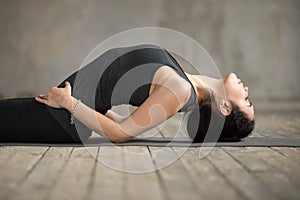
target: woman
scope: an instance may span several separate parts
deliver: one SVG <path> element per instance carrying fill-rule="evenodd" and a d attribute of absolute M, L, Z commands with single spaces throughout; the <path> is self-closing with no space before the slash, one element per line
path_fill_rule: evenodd
<path fill-rule="evenodd" d="M 225 116 L 225 124 L 220 137 L 226 139 L 240 139 L 250 134 L 254 127 L 254 111 L 252 103 L 248 99 L 248 89 L 234 73 L 229 74 L 222 79 L 214 79 L 206 76 L 192 75 L 184 72 L 180 66 L 169 52 L 157 45 L 142 45 L 112 49 L 106 52 L 90 63 L 70 76 L 57 87 L 52 87 L 48 93 L 31 98 L 20 98 L 1 100 L 0 105 L 1 116 L 0 121 L 0 142 L 80 142 L 87 139 L 91 135 L 91 131 L 102 134 L 113 142 L 124 142 L 158 125 L 178 112 L 185 112 L 192 111 L 191 118 L 187 125 L 189 135 L 196 142 L 201 141 L 206 135 L 212 113 L 216 113 L 220 117 Z M 111 110 L 112 106 L 126 103 L 139 107 L 126 118 L 116 114 Z M 226 92 L 226 99 L 223 94 L 223 84 Z M 200 119 L 195 117 L 200 111 Z M 194 131 L 195 124 L 200 126 Z"/>

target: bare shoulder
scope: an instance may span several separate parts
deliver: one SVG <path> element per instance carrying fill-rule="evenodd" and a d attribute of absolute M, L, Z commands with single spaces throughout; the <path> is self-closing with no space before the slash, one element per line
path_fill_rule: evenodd
<path fill-rule="evenodd" d="M 156 90 L 163 86 L 164 87 L 168 89 L 174 94 L 181 100 L 181 103 L 186 103 L 189 98 L 191 94 L 191 86 L 188 81 L 187 81 L 178 74 L 177 71 L 169 66 L 165 65 L 158 69 L 153 78 L 153 84 L 154 86 L 151 91 L 150 94 Z"/>
<path fill-rule="evenodd" d="M 162 66 L 156 71 L 155 76 L 157 76 L 157 78 L 165 78 L 171 76 L 178 77 L 176 76 L 180 77 L 176 71 L 176 70 L 169 66 L 165 65 L 163 66 Z"/>

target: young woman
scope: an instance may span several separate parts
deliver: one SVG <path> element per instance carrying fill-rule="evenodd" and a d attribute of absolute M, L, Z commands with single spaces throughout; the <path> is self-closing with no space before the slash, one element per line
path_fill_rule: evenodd
<path fill-rule="evenodd" d="M 168 51 L 158 46 L 145 44 L 136 46 L 117 48 L 109 50 L 81 69 L 75 72 L 65 80 L 57 87 L 52 87 L 48 93 L 29 98 L 19 98 L 0 100 L 0 142 L 42 142 L 46 143 L 75 142 L 81 142 L 89 137 L 92 131 L 103 134 L 112 142 L 124 142 L 158 125 L 178 112 L 186 112 L 191 111 L 191 120 L 188 120 L 187 129 L 190 136 L 196 142 L 203 140 L 207 132 L 212 114 L 225 118 L 225 123 L 220 138 L 227 139 L 240 139 L 250 134 L 254 127 L 254 109 L 252 104 L 248 99 L 248 89 L 234 73 L 230 73 L 222 79 L 215 79 L 210 77 L 198 75 L 192 75 L 185 72 Z M 127 117 L 119 116 L 111 110 L 113 105 L 128 104 L 139 107 Z M 222 95 L 225 89 L 226 96 Z M 198 113 L 200 119 L 195 117 Z M 198 129 L 194 130 L 195 124 Z"/>

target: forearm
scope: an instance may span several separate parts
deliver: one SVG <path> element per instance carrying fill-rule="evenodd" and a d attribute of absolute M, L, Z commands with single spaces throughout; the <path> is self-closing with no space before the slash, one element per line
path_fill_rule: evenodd
<path fill-rule="evenodd" d="M 120 127 L 119 122 L 115 121 L 104 115 L 92 109 L 83 103 L 81 101 L 76 107 L 75 111 L 73 111 L 73 116 L 94 132 L 98 133 L 102 133 L 110 140 L 114 142 L 120 142 L 125 141 L 131 138 L 133 138 L 132 137 L 128 135 L 120 129 Z M 67 110 L 71 113 L 72 113 L 72 105 L 73 103 L 74 105 L 77 100 L 74 98 L 72 98 L 72 104 L 69 103 L 66 107 Z"/>

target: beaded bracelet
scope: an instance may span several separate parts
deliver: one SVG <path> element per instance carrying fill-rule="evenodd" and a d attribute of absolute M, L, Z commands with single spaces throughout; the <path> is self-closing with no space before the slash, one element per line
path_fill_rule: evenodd
<path fill-rule="evenodd" d="M 70 124 L 74 124 L 75 122 L 75 118 L 73 114 L 77 107 L 77 105 L 82 101 L 79 99 L 77 99 L 75 103 L 75 104 L 72 105 L 71 118 Z"/>

